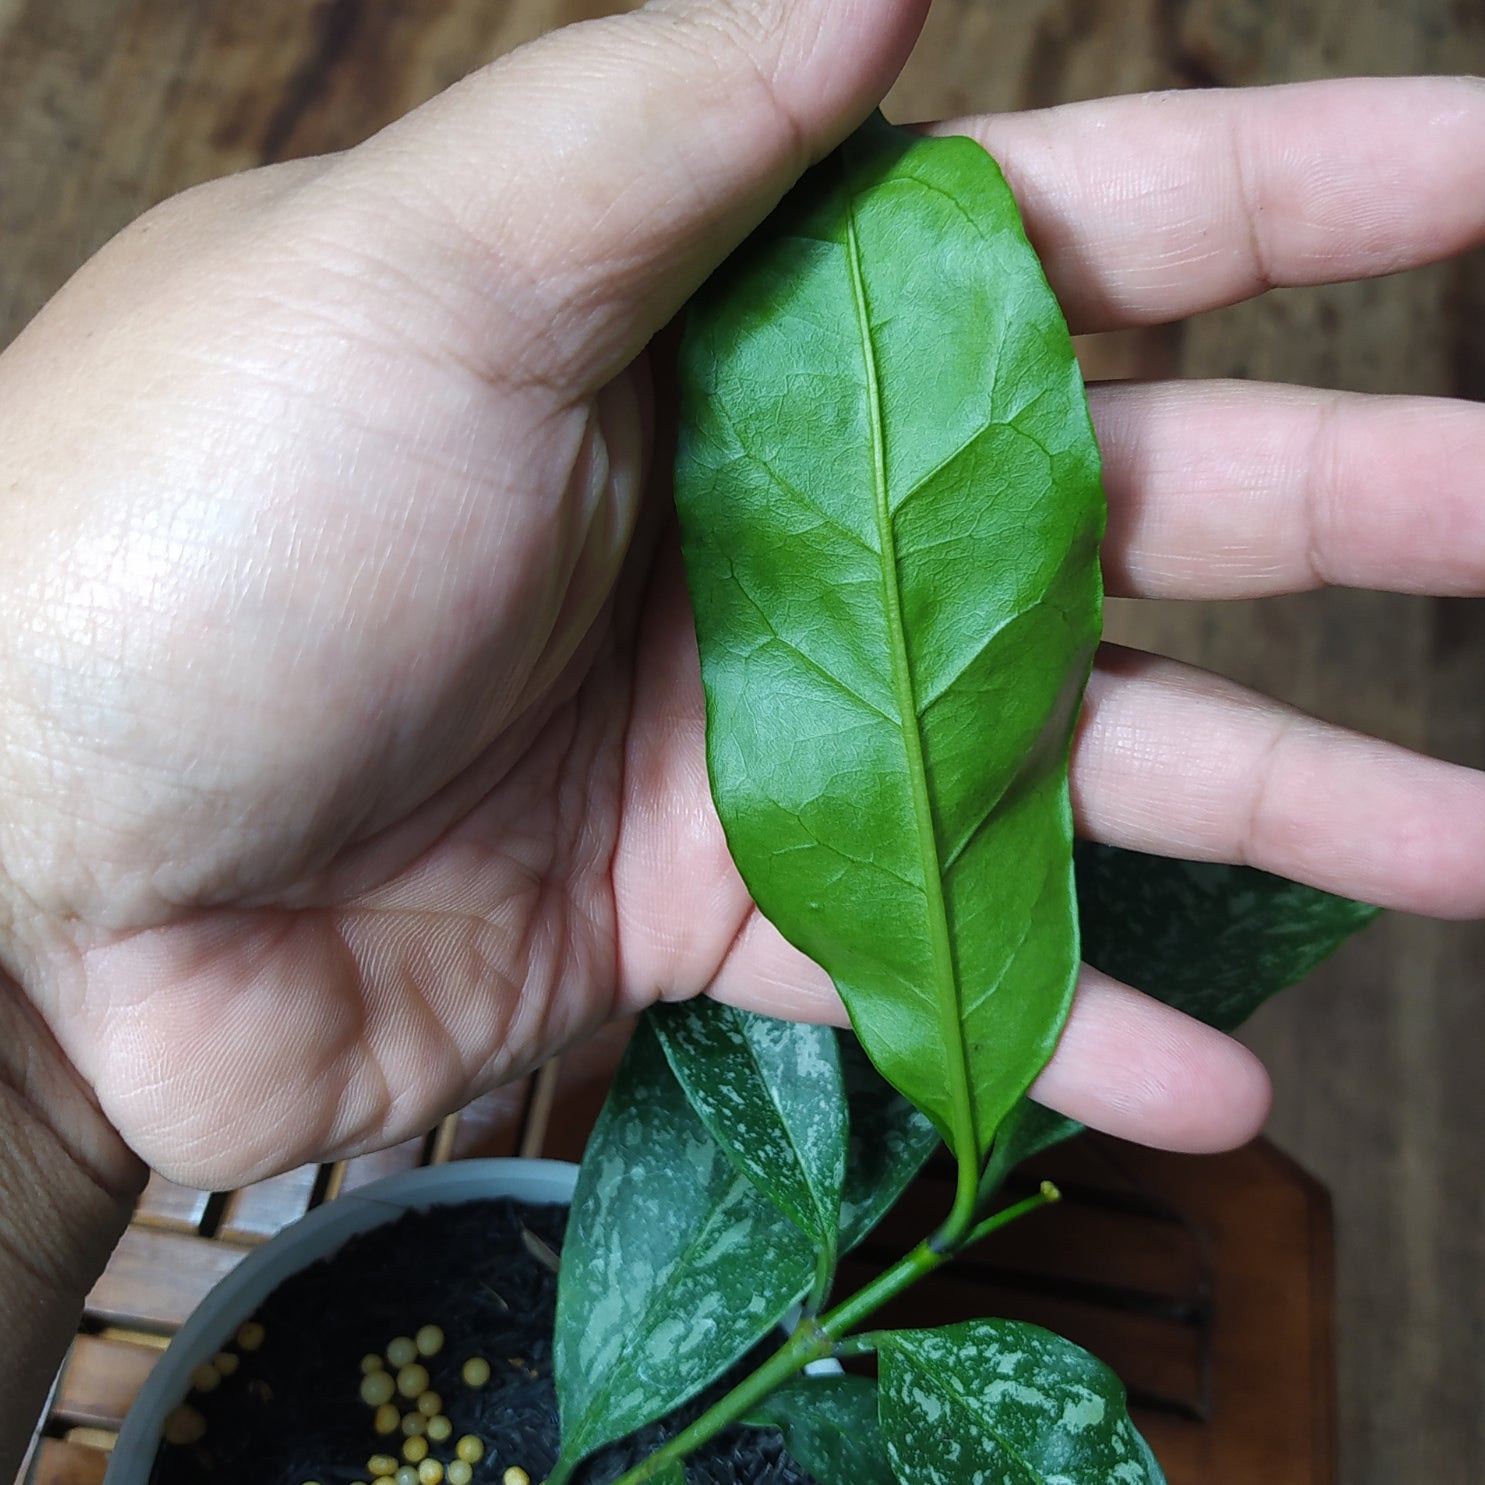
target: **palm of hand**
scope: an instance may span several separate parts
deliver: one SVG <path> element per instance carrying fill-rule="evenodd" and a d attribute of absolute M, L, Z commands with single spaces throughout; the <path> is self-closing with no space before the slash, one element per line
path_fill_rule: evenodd
<path fill-rule="evenodd" d="M 44 1010 L 108 1116 L 137 1152 L 176 1177 L 218 1187 L 299 1160 L 409 1135 L 630 1003 L 706 987 L 750 911 L 693 767 L 674 767 L 676 746 L 695 759 L 699 710 L 684 597 L 673 560 L 652 577 L 658 533 L 651 518 L 631 541 L 646 473 L 648 369 L 643 358 L 595 396 L 486 379 L 439 343 L 420 346 L 358 308 L 355 334 L 312 313 L 329 271 L 322 261 L 292 275 L 218 287 L 212 317 L 179 354 L 159 353 L 158 318 L 130 365 L 152 364 L 159 400 L 105 377 L 66 414 L 91 431 L 70 487 L 87 493 L 44 585 L 10 596 L 12 620 L 45 630 L 59 681 L 29 711 L 50 780 L 27 773 L 24 743 L 11 752 L 22 813 L 11 839 L 62 842 L 42 857 L 11 849 L 7 874 L 36 911 L 23 943 Z M 147 424 L 157 450 L 196 449 L 196 463 L 156 486 L 119 488 L 110 454 Z M 190 346 L 226 345 L 248 335 L 279 347 L 271 379 L 237 360 L 202 368 Z M 71 292 L 118 301 L 133 269 L 126 239 Z M 99 756 L 107 757 L 108 796 L 90 793 Z M 150 570 L 165 541 L 190 558 Z M 57 584 L 88 599 L 58 610 Z M 69 820 L 52 801 L 83 800 Z M 63 301 L 52 315 L 97 311 Z"/>

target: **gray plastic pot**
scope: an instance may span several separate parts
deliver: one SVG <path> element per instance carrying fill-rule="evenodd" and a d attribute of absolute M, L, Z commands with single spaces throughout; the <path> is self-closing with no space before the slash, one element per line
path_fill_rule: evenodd
<path fill-rule="evenodd" d="M 530 1159 L 482 1159 L 423 1168 L 382 1179 L 317 1208 L 253 1251 L 206 1296 L 157 1362 L 123 1424 L 109 1464 L 105 1485 L 143 1485 L 148 1480 L 166 1416 L 187 1396 L 192 1369 L 214 1356 L 278 1285 L 300 1269 L 335 1252 L 351 1237 L 395 1220 L 407 1211 L 502 1196 L 535 1203 L 570 1203 L 578 1170 L 574 1163 Z"/>

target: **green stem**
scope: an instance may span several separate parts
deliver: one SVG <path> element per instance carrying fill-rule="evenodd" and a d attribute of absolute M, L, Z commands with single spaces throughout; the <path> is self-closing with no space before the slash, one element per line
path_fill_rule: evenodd
<path fill-rule="evenodd" d="M 974 1241 L 1059 1198 L 1051 1183 L 1044 1183 L 1040 1192 L 986 1218 L 950 1249 L 939 1244 L 944 1229 L 916 1247 L 856 1293 L 819 1318 L 805 1318 L 779 1350 L 672 1439 L 616 1480 L 613 1485 L 641 1485 L 669 1464 L 680 1461 L 726 1427 L 744 1418 L 759 1402 L 812 1361 L 838 1355 L 861 1354 L 875 1348 L 871 1335 L 847 1338 L 870 1315 Z M 577 1461 L 559 1461 L 544 1485 L 564 1485 Z"/>
<path fill-rule="evenodd" d="M 974 1227 L 964 1239 L 960 1249 L 966 1248 L 1033 1211 L 1061 1200 L 1061 1193 L 1051 1181 L 1043 1181 L 1037 1194 L 1026 1198 L 989 1216 Z"/>
<path fill-rule="evenodd" d="M 614 1485 L 639 1485 L 671 1463 L 682 1459 L 727 1426 L 741 1419 L 767 1395 L 810 1362 L 831 1355 L 832 1344 L 815 1321 L 805 1321 L 775 1354 L 678 1434 L 618 1479 Z M 554 1476 L 549 1476 L 546 1485 L 558 1485 Z"/>
<path fill-rule="evenodd" d="M 824 1305 L 834 1279 L 837 1253 L 832 1243 L 817 1248 L 815 1274 L 811 1289 L 802 1306 L 802 1319 L 813 1319 Z"/>

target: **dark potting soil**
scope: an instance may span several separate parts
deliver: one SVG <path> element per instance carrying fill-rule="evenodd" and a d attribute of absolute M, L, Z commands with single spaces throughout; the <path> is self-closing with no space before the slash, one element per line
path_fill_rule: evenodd
<path fill-rule="evenodd" d="M 289 1278 L 265 1300 L 255 1315 L 265 1334 L 260 1348 L 251 1352 L 225 1336 L 220 1349 L 239 1358 L 236 1370 L 208 1392 L 193 1391 L 185 1401 L 205 1419 L 205 1433 L 192 1444 L 161 1444 L 150 1485 L 346 1485 L 371 1479 L 367 1461 L 377 1453 L 401 1457 L 403 1434 L 377 1435 L 372 1410 L 360 1397 L 362 1357 L 430 1324 L 442 1327 L 446 1341 L 436 1356 L 421 1358 L 453 1429 L 448 1441 L 430 1444 L 429 1455 L 447 1465 L 461 1436 L 473 1433 L 485 1442 L 485 1455 L 474 1467 L 471 1485 L 500 1485 L 505 1469 L 517 1465 L 538 1485 L 556 1461 L 558 1418 L 551 1362 L 557 1279 L 550 1266 L 534 1257 L 522 1228 L 559 1253 L 567 1208 L 501 1199 L 464 1203 L 411 1214 L 348 1241 L 338 1252 Z M 813 1485 L 773 1432 L 734 1427 L 687 1460 L 688 1485 Z M 575 1485 L 606 1485 L 676 1432 L 767 1352 L 767 1347 L 684 1409 L 595 1455 L 575 1476 Z M 474 1355 L 487 1359 L 492 1373 L 482 1388 L 470 1388 L 461 1378 L 463 1363 Z"/>

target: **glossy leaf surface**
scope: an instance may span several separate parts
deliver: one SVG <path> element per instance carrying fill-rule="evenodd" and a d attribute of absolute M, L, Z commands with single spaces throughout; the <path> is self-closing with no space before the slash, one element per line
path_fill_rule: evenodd
<path fill-rule="evenodd" d="M 935 1126 L 906 1097 L 887 1084 L 869 1060 L 853 1032 L 837 1032 L 849 1114 L 848 1154 L 840 1214 L 839 1252 L 845 1253 L 867 1236 L 912 1181 L 941 1141 Z"/>
<path fill-rule="evenodd" d="M 1123 1388 L 1112 1371 L 1082 1349 L 1038 1327 L 1012 1321 L 979 1321 L 932 1330 L 885 1332 L 879 1339 L 881 1425 L 896 1478 L 920 1485 L 1118 1485 L 1164 1485 L 1164 1476 L 1128 1416 Z"/>
<path fill-rule="evenodd" d="M 706 1128 L 738 1170 L 823 1250 L 836 1252 L 847 1144 L 847 1105 L 834 1030 L 758 1015 L 703 998 L 676 1005 L 656 1005 L 648 1015 L 674 1075 Z"/>
<path fill-rule="evenodd" d="M 1085 957 L 1090 964 L 1222 1030 L 1233 1030 L 1275 993 L 1299 981 L 1350 936 L 1376 918 L 1378 909 L 1248 867 L 1177 860 L 1088 843 L 1078 844 L 1076 863 Z"/>
<path fill-rule="evenodd" d="M 982 1157 L 1000 1120 L 1049 1056 L 1069 1004 L 1078 962 L 1066 769 L 1070 735 L 1099 628 L 1101 593 L 1095 556 L 1104 518 L 1097 454 L 1070 339 L 997 167 L 972 141 L 923 139 L 874 121 L 818 166 L 695 300 L 682 352 L 677 504 L 701 650 L 712 787 L 734 857 L 763 913 L 833 976 L 872 1060 L 934 1120 L 960 1157 Z"/>
<path fill-rule="evenodd" d="M 875 1380 L 853 1375 L 799 1376 L 773 1392 L 746 1422 L 757 1426 L 779 1428 L 787 1451 L 820 1485 L 897 1485 L 883 1443 L 878 1417 L 878 1390 Z"/>
<path fill-rule="evenodd" d="M 809 1286 L 816 1265 L 811 1242 L 734 1167 L 690 1107 L 647 1021 L 639 1022 L 582 1162 L 562 1252 L 554 1348 L 563 1460 L 574 1460 L 666 1413 L 711 1381 L 772 1329 Z"/>

